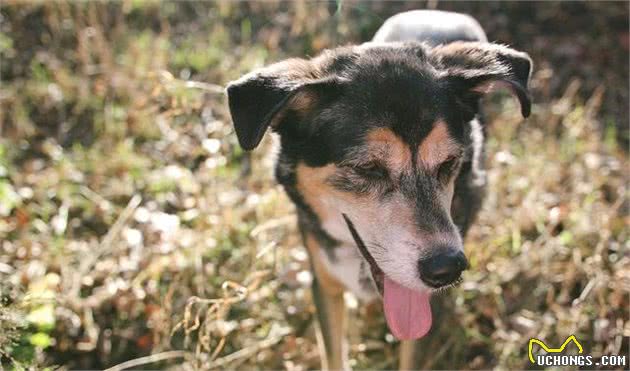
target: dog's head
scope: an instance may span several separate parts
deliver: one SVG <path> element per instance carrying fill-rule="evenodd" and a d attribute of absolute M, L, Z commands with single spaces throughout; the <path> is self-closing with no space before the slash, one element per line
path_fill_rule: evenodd
<path fill-rule="evenodd" d="M 423 290 L 445 286 L 458 279 L 467 264 L 463 252 L 461 236 L 450 215 L 455 179 L 466 156 L 470 156 L 472 122 L 478 112 L 480 98 L 494 86 L 507 86 L 519 100 L 523 116 L 529 116 L 531 102 L 526 91 L 532 63 L 527 55 L 504 46 L 485 43 L 457 42 L 432 48 L 416 43 L 366 44 L 327 51 L 312 60 L 290 59 L 253 72 L 230 84 L 227 90 L 230 108 L 239 142 L 244 149 L 251 150 L 258 145 L 268 127 L 280 134 L 282 155 L 289 160 L 297 192 L 317 216 L 324 229 L 336 239 L 350 244 L 359 243 L 379 282 L 378 271 L 407 288 Z"/>

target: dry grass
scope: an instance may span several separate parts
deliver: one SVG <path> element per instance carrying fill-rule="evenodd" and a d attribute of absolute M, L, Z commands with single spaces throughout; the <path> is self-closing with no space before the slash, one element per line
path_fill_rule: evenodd
<path fill-rule="evenodd" d="M 292 205 L 272 179 L 273 139 L 267 136 L 261 149 L 249 155 L 238 149 L 219 86 L 256 66 L 290 55 L 312 55 L 324 47 L 368 37 L 389 13 L 423 4 L 287 3 L 188 3 L 144 4 L 128 1 L 120 3 L 52 4 L 3 4 L 0 40 L 0 283 L 0 364 L 12 368 L 60 365 L 64 369 L 117 367 L 208 369 L 310 369 L 319 367 L 306 254 L 297 235 Z M 630 274 L 626 186 L 627 153 L 617 148 L 628 122 L 616 102 L 628 94 L 626 87 L 598 82 L 598 73 L 572 72 L 545 50 L 518 44 L 518 38 L 504 40 L 531 52 L 538 66 L 533 83 L 537 100 L 532 117 L 521 123 L 514 102 L 497 98 L 488 102 L 490 129 L 488 152 L 490 191 L 481 214 L 465 245 L 472 264 L 461 286 L 435 299 L 440 314 L 431 335 L 423 340 L 422 368 L 527 368 L 527 340 L 534 335 L 555 344 L 573 333 L 593 355 L 627 352 L 630 327 L 628 317 Z M 379 309 L 360 306 L 349 296 L 351 357 L 354 368 L 394 368 L 397 344 L 388 333 Z M 597 28 L 625 7 L 614 9 L 592 6 L 591 27 L 577 37 L 549 34 L 545 40 L 579 47 L 586 38 L 614 43 L 616 39 Z M 481 22 L 499 35 L 513 35 L 484 12 L 521 13 L 522 4 L 482 6 L 462 4 L 459 8 L 479 13 Z M 602 76 L 628 80 L 622 63 L 606 67 L 590 57 L 581 65 L 602 70 Z M 561 16 L 564 5 L 552 4 L 544 9 L 530 6 L 539 24 Z"/>

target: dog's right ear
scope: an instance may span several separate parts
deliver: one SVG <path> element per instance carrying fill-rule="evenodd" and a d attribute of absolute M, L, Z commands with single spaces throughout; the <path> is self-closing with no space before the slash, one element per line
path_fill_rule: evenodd
<path fill-rule="evenodd" d="M 465 42 L 459 41 L 435 47 L 432 51 L 433 56 L 437 58 L 439 64 L 447 73 L 447 80 L 466 91 L 478 94 L 485 94 L 497 87 L 506 86 L 519 100 L 523 117 L 529 117 L 531 110 L 531 99 L 528 89 L 528 85 L 531 75 L 533 64 L 528 54 L 501 45 L 482 42 Z"/>
<path fill-rule="evenodd" d="M 238 140 L 242 148 L 246 150 L 253 150 L 260 142 L 268 126 L 275 127 L 286 117 L 288 112 L 295 111 L 302 116 L 316 105 L 323 91 L 337 82 L 334 78 L 322 78 L 318 76 L 318 70 L 311 61 L 300 59 L 290 59 L 252 72 L 229 84 L 227 90 L 229 107 Z"/>

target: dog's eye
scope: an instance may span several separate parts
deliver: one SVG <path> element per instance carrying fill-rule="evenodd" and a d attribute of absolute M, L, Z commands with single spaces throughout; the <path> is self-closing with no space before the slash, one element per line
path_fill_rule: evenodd
<path fill-rule="evenodd" d="M 376 163 L 355 164 L 342 165 L 340 170 L 331 176 L 327 181 L 333 186 L 342 191 L 350 192 L 361 195 L 375 192 L 384 195 L 392 191 L 392 185 L 389 179 L 389 172 L 382 164 Z"/>
<path fill-rule="evenodd" d="M 438 179 L 445 182 L 449 180 L 458 166 L 460 162 L 460 158 L 456 156 L 451 156 L 439 166 L 437 173 Z"/>
<path fill-rule="evenodd" d="M 362 177 L 370 179 L 384 179 L 388 177 L 388 172 L 386 168 L 381 165 L 377 163 L 366 163 L 368 164 L 356 165 L 352 167 L 355 172 Z"/>

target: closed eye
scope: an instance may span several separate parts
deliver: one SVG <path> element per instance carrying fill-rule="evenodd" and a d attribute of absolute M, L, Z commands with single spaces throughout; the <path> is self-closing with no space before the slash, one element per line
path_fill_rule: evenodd
<path fill-rule="evenodd" d="M 352 170 L 358 175 L 364 178 L 373 180 L 386 179 L 389 177 L 389 173 L 387 169 L 382 164 L 375 162 L 371 162 L 369 163 L 352 166 Z"/>
<path fill-rule="evenodd" d="M 450 156 L 447 160 L 441 163 L 438 168 L 437 172 L 437 176 L 440 181 L 444 182 L 448 182 L 455 172 L 459 165 L 461 157 L 459 156 Z"/>
<path fill-rule="evenodd" d="M 393 189 L 393 185 L 391 181 L 388 169 L 383 165 L 377 162 L 358 163 L 342 165 L 339 170 L 328 179 L 329 184 L 342 191 L 351 192 L 357 194 L 367 194 L 375 192 L 381 195 L 389 194 Z"/>

